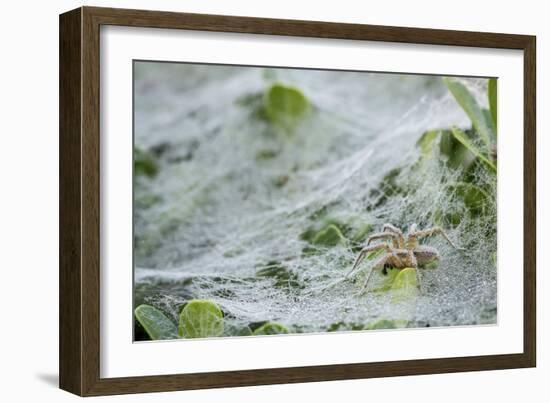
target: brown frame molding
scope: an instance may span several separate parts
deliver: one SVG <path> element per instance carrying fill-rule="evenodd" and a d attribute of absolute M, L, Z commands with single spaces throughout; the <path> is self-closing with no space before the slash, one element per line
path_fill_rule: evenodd
<path fill-rule="evenodd" d="M 321 22 L 241 17 L 88 7 L 82 7 L 60 15 L 60 295 L 60 388 L 84 396 L 288 383 L 470 371 L 532 367 L 536 365 L 536 88 L 536 40 L 535 36 Z M 99 182 L 99 34 L 101 25 L 111 25 L 328 38 L 492 48 L 517 49 L 524 51 L 524 353 L 513 354 L 318 366 L 119 378 L 100 378 L 99 313 Z"/>

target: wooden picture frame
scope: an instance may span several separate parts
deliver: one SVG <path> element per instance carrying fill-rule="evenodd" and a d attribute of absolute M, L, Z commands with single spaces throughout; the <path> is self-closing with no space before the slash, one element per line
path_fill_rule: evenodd
<path fill-rule="evenodd" d="M 150 392 L 350 379 L 533 367 L 536 363 L 536 293 L 535 282 L 536 260 L 536 148 L 535 140 L 536 77 L 535 36 L 320 22 L 102 8 L 82 7 L 60 15 L 60 346 L 60 388 L 81 396 Z M 524 54 L 524 188 L 523 353 L 496 355 L 282 368 L 115 378 L 100 378 L 100 326 L 99 303 L 100 286 L 99 267 L 100 229 L 99 115 L 100 29 L 102 25 L 141 27 L 326 38 L 522 50 Z"/>

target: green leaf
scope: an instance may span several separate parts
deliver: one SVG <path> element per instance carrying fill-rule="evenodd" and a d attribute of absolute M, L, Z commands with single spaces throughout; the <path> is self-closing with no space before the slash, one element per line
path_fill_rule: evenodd
<path fill-rule="evenodd" d="M 299 280 L 297 275 L 276 261 L 272 261 L 265 265 L 255 274 L 259 277 L 266 278 L 273 278 L 275 287 L 284 288 L 299 288 L 300 286 Z"/>
<path fill-rule="evenodd" d="M 448 157 L 447 164 L 452 168 L 457 168 L 462 166 L 464 170 L 467 170 L 475 159 L 474 155 L 469 150 L 456 140 L 450 130 L 431 130 L 426 132 L 425 132 L 417 142 L 417 146 L 419 146 L 421 150 L 421 161 L 425 160 L 432 155 L 432 152 L 435 147 L 439 146 L 440 153 Z"/>
<path fill-rule="evenodd" d="M 180 315 L 179 326 L 179 336 L 186 338 L 196 338 L 213 337 L 222 336 L 224 329 L 224 323 L 223 314 L 220 307 L 214 302 L 209 300 L 192 300 L 185 305 Z"/>
<path fill-rule="evenodd" d="M 439 144 L 440 153 L 448 157 L 446 162 L 448 166 L 454 169 L 461 167 L 465 171 L 467 171 L 475 160 L 475 156 L 461 143 L 456 139 L 450 130 L 441 130 L 441 136 Z"/>
<path fill-rule="evenodd" d="M 244 326 L 244 327 L 237 330 L 234 334 L 236 336 L 249 336 L 253 335 L 252 331 L 251 331 L 250 327 L 246 326 Z"/>
<path fill-rule="evenodd" d="M 482 111 L 487 125 L 491 130 L 492 133 L 496 133 L 496 129 L 493 122 L 493 118 L 489 109 L 485 109 L 485 107 Z M 493 142 L 496 141 L 496 138 L 492 138 Z"/>
<path fill-rule="evenodd" d="M 404 320 L 395 320 L 381 319 L 370 324 L 365 327 L 365 330 L 373 330 L 388 329 L 392 329 L 403 328 L 407 326 L 408 321 Z"/>
<path fill-rule="evenodd" d="M 244 336 L 250 336 L 252 335 L 252 331 L 249 326 L 233 325 L 229 323 L 227 323 L 224 329 L 224 335 L 229 336 L 243 337 Z"/>
<path fill-rule="evenodd" d="M 135 175 L 143 175 L 151 178 L 155 176 L 158 172 L 158 166 L 153 156 L 148 152 L 138 148 L 134 146 L 134 171 Z"/>
<path fill-rule="evenodd" d="M 345 242 L 345 238 L 339 228 L 335 224 L 330 224 L 325 228 L 317 233 L 313 238 L 312 243 L 314 245 L 328 247 L 332 247 L 344 242 Z"/>
<path fill-rule="evenodd" d="M 433 221 L 436 225 L 444 227 L 455 227 L 459 225 L 463 218 L 463 215 L 451 208 L 451 209 L 448 208 L 444 210 L 437 208 L 433 213 Z"/>
<path fill-rule="evenodd" d="M 287 334 L 290 332 L 289 331 L 286 327 L 281 324 L 274 322 L 268 322 L 257 328 L 253 333 L 253 335 L 270 335 L 283 334 Z"/>
<path fill-rule="evenodd" d="M 417 275 L 416 269 L 412 268 L 404 268 L 396 276 L 391 288 L 392 296 L 392 302 L 401 302 L 418 296 L 419 292 L 418 284 Z"/>
<path fill-rule="evenodd" d="M 373 226 L 370 224 L 363 224 L 353 231 L 352 238 L 352 242 L 358 244 L 362 243 L 366 240 L 367 236 L 372 230 Z"/>
<path fill-rule="evenodd" d="M 141 325 L 152 340 L 162 340 L 178 338 L 178 335 L 176 325 L 159 310 L 149 305 L 140 305 L 134 311 L 136 319 Z"/>
<path fill-rule="evenodd" d="M 457 198 L 458 203 L 450 203 L 448 207 L 444 209 L 436 209 L 433 213 L 433 223 L 444 227 L 456 227 L 464 219 L 470 219 L 484 215 L 489 212 L 488 208 L 491 198 L 485 189 L 468 182 L 449 183 L 445 187 L 445 191 Z M 467 210 L 465 212 L 464 206 Z"/>
<path fill-rule="evenodd" d="M 377 288 L 373 289 L 373 292 L 383 292 L 391 290 L 394 282 L 397 276 L 401 271 L 401 269 L 390 267 L 381 272 L 379 277 L 381 280 Z M 382 254 L 386 251 L 377 251 L 369 253 L 368 259 L 372 259 L 372 258 Z M 370 255 L 374 253 L 378 255 L 372 256 Z"/>
<path fill-rule="evenodd" d="M 485 213 L 485 208 L 488 204 L 490 199 L 486 191 L 479 187 L 470 183 L 464 182 L 460 182 L 448 186 L 448 190 L 453 193 L 459 196 L 463 201 L 465 205 L 470 211 L 471 215 L 479 215 Z"/>
<path fill-rule="evenodd" d="M 277 83 L 271 86 L 266 92 L 264 98 L 264 104 L 266 115 L 272 123 L 282 128 L 287 132 L 291 132 L 296 126 L 302 118 L 306 115 L 310 108 L 309 102 L 302 92 L 297 88 Z"/>
<path fill-rule="evenodd" d="M 454 137 L 461 143 L 486 165 L 491 171 L 496 173 L 497 170 L 496 165 L 485 156 L 480 149 L 471 142 L 468 137 L 463 131 L 456 127 L 453 127 L 451 130 Z"/>
<path fill-rule="evenodd" d="M 331 324 L 327 329 L 326 331 L 329 332 L 343 331 L 350 330 L 356 331 L 359 330 L 365 330 L 366 328 L 364 324 L 352 322 L 350 323 L 346 323 L 342 321 L 338 322 L 336 322 Z"/>
<path fill-rule="evenodd" d="M 491 150 L 491 145 L 494 141 L 495 137 L 491 129 L 487 124 L 483 113 L 480 107 L 470 92 L 463 84 L 452 78 L 447 77 L 443 79 L 448 88 L 456 100 L 468 116 L 477 132 L 484 143 L 487 150 Z"/>
<path fill-rule="evenodd" d="M 419 146 L 423 157 L 427 157 L 427 156 L 431 155 L 432 151 L 434 148 L 436 140 L 440 137 L 441 131 L 439 130 L 429 130 L 424 133 L 417 142 L 417 146 Z"/>
<path fill-rule="evenodd" d="M 497 128 L 497 78 L 490 78 L 488 85 L 488 94 L 490 110 L 494 127 Z M 495 132 L 496 135 L 496 129 Z"/>

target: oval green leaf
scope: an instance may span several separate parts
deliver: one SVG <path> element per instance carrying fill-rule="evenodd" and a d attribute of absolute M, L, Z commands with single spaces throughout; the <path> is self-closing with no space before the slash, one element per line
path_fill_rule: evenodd
<path fill-rule="evenodd" d="M 143 304 L 137 307 L 134 312 L 137 320 L 152 340 L 162 340 L 178 338 L 178 332 L 175 324 L 159 310 L 152 306 Z"/>
<path fill-rule="evenodd" d="M 330 224 L 325 228 L 317 233 L 313 238 L 312 243 L 314 245 L 328 247 L 332 247 L 344 242 L 346 240 L 339 228 L 335 224 Z"/>
<path fill-rule="evenodd" d="M 180 336 L 186 338 L 194 338 L 215 337 L 222 336 L 224 329 L 224 323 L 223 314 L 220 307 L 214 302 L 209 300 L 193 300 L 187 303 L 180 314 L 179 325 L 178 331 Z"/>
<path fill-rule="evenodd" d="M 385 292 L 391 290 L 395 280 L 397 276 L 401 271 L 401 269 L 395 268 L 388 268 L 383 271 L 378 273 L 380 273 L 378 278 L 381 280 L 378 287 L 371 290 L 374 292 Z M 386 252 L 382 250 L 380 251 L 371 252 L 371 254 L 376 253 L 380 256 Z M 371 258 L 370 254 L 367 258 Z"/>
<path fill-rule="evenodd" d="M 266 114 L 270 121 L 288 132 L 295 128 L 299 121 L 305 116 L 309 109 L 310 105 L 308 100 L 300 90 L 294 87 L 276 83 L 271 86 L 266 92 L 264 98 L 264 105 Z"/>
<path fill-rule="evenodd" d="M 268 322 L 256 329 L 253 333 L 253 335 L 269 335 L 284 334 L 288 334 L 289 330 L 283 325 L 275 322 Z"/>
<path fill-rule="evenodd" d="M 391 288 L 392 296 L 392 302 L 401 302 L 418 296 L 419 292 L 418 284 L 417 273 L 415 268 L 404 268 L 396 276 Z"/>

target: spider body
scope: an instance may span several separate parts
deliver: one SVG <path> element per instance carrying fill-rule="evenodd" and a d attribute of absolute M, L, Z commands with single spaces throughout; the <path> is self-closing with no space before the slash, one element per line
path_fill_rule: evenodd
<path fill-rule="evenodd" d="M 412 223 L 406 236 L 400 229 L 390 224 L 385 224 L 382 228 L 381 232 L 373 234 L 367 239 L 365 247 L 360 251 L 351 270 L 348 275 L 352 273 L 361 263 L 370 252 L 383 250 L 385 252 L 375 264 L 368 276 L 367 280 L 363 288 L 366 289 L 371 276 L 374 270 L 382 269 L 386 267 L 391 267 L 401 269 L 410 267 L 415 269 L 422 267 L 440 260 L 440 254 L 436 248 L 420 244 L 420 239 L 431 236 L 440 235 L 455 248 L 459 249 L 449 238 L 445 232 L 439 227 L 435 227 L 423 230 L 417 230 L 416 225 Z M 377 240 L 391 241 L 391 245 L 386 242 L 370 245 L 371 242 Z M 418 270 L 416 270 L 419 284 L 421 288 L 421 283 Z"/>

